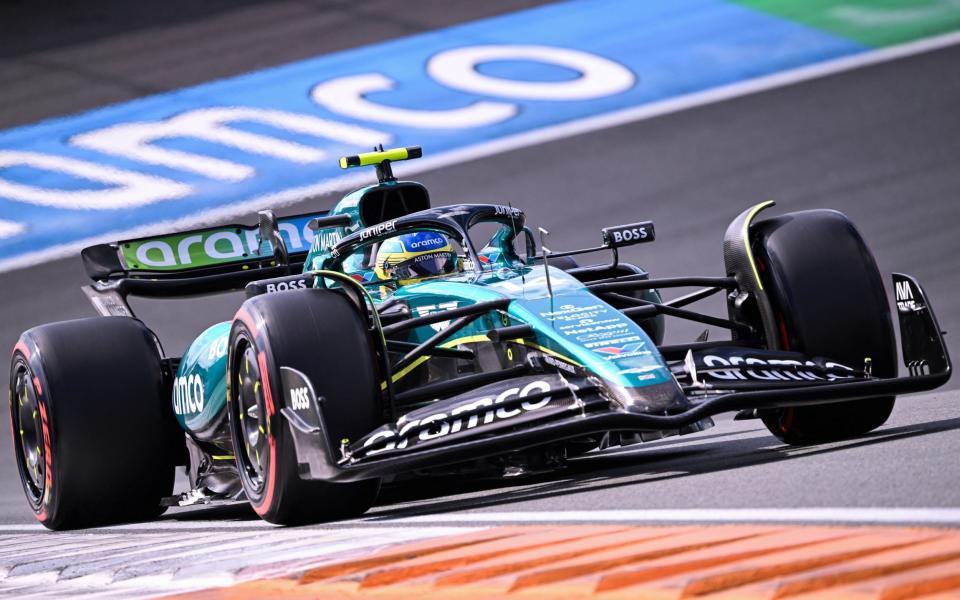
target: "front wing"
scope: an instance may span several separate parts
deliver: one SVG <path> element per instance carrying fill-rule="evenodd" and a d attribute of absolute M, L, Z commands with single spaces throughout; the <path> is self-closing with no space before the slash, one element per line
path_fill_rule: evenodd
<path fill-rule="evenodd" d="M 615 401 L 598 378 L 559 372 L 534 374 L 519 372 L 496 389 L 487 386 L 474 391 L 474 397 L 457 397 L 456 414 L 446 414 L 441 403 L 404 416 L 405 421 L 375 430 L 356 443 L 331 439 L 323 415 L 322 399 L 316 397 L 311 383 L 301 372 L 282 366 L 284 408 L 280 409 L 293 434 L 302 478 L 331 481 L 354 481 L 475 460 L 572 439 L 611 432 L 664 431 L 691 431 L 711 416 L 725 412 L 822 404 L 923 391 L 938 387 L 949 379 L 952 367 L 940 327 L 921 287 L 911 276 L 894 274 L 903 356 L 908 376 L 880 379 L 867 375 L 854 379 L 814 381 L 769 385 L 756 382 L 753 389 L 740 385 L 735 389 L 725 389 L 722 383 L 685 387 L 690 406 L 677 413 L 669 410 L 653 415 L 641 404 L 629 407 Z"/>

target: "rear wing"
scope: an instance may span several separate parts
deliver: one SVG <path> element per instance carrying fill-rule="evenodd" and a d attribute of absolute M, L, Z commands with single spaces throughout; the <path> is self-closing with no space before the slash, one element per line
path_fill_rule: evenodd
<path fill-rule="evenodd" d="M 272 247 L 266 240 L 260 240 L 257 226 L 232 224 L 152 237 L 146 237 L 87 247 L 80 254 L 89 277 L 95 281 L 106 281 L 130 277 L 163 279 L 180 278 L 195 278 L 209 275 L 260 270 L 278 266 Z M 302 266 L 314 238 L 314 233 L 308 226 L 310 220 L 328 215 L 327 211 L 277 218 L 278 230 L 286 243 L 291 267 Z"/>
<path fill-rule="evenodd" d="M 99 314 L 107 316 L 135 316 L 126 298 L 130 295 L 153 297 L 183 297 L 241 290 L 251 281 L 276 277 L 301 272 L 316 233 L 310 227 L 311 221 L 327 216 L 328 210 L 275 219 L 269 214 L 272 235 L 283 240 L 286 252 L 285 258 L 274 254 L 276 243 L 261 238 L 259 225 L 226 225 L 152 237 L 140 238 L 92 246 L 84 249 L 81 254 L 85 269 L 93 284 L 81 288 Z"/>

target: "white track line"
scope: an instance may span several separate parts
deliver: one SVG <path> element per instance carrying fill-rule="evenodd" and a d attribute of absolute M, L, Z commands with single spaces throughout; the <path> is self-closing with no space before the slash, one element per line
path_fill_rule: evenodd
<path fill-rule="evenodd" d="M 325 529 L 332 534 L 356 524 L 389 526 L 414 524 L 476 526 L 493 523 L 557 523 L 574 522 L 669 523 L 681 522 L 694 523 L 752 523 L 759 522 L 897 524 L 960 525 L 960 508 L 943 508 L 927 507 L 905 508 L 867 507 L 862 508 L 840 507 L 810 508 L 654 509 L 563 511 L 464 512 L 393 518 L 370 516 L 354 520 L 325 524 L 320 528 L 305 528 L 304 532 L 317 533 Z M 290 530 L 258 521 L 212 521 L 168 521 L 114 526 L 91 531 L 145 534 L 202 529 L 227 531 L 246 530 L 274 530 L 280 533 Z M 40 525 L 10 524 L 0 526 L 0 536 L 8 532 L 47 533 Z M 64 535 L 50 532 L 51 536 Z"/>
<path fill-rule="evenodd" d="M 394 171 L 401 176 L 407 176 L 590 132 L 648 119 L 854 70 L 952 46 L 960 43 L 960 32 L 953 32 L 917 41 L 822 62 L 668 99 L 547 127 L 465 147 L 409 163 L 394 165 Z M 127 230 L 121 230 L 0 261 L 0 272 L 12 270 L 73 255 L 85 247 L 93 244 L 153 235 L 216 223 L 227 219 L 247 216 L 264 207 L 278 207 L 293 204 L 308 198 L 346 190 L 368 182 L 369 178 L 364 173 L 328 179 L 306 186 L 284 190 L 175 219 Z"/>
<path fill-rule="evenodd" d="M 770 522 L 811 523 L 898 524 L 960 525 L 960 508 L 846 508 L 779 508 L 689 509 L 614 510 L 577 511 L 495 512 L 442 514 L 393 519 L 386 523 L 467 523 L 471 524 L 500 523 L 627 522 L 650 523 L 747 523 Z"/>

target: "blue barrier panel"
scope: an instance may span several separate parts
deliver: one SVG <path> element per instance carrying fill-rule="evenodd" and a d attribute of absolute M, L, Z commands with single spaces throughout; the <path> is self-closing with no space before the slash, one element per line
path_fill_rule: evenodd
<path fill-rule="evenodd" d="M 368 150 L 376 143 L 392 146 L 422 145 L 426 157 L 696 92 L 867 50 L 848 40 L 720 0 L 586 0 L 555 4 L 329 55 L 0 132 L 0 268 L 10 268 L 71 252 L 88 243 L 158 232 L 253 211 L 255 207 L 293 199 L 338 183 L 337 156 Z"/>

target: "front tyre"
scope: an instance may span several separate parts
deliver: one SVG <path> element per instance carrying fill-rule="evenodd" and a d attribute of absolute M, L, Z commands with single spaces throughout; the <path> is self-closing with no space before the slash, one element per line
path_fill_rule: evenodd
<path fill-rule="evenodd" d="M 306 375 L 323 401 L 324 418 L 334 438 L 355 440 L 377 427 L 381 419 L 375 359 L 364 322 L 356 308 L 346 297 L 333 291 L 311 289 L 260 295 L 246 301 L 237 314 L 231 330 L 228 364 L 228 413 L 237 465 L 245 492 L 254 510 L 267 522 L 290 525 L 339 519 L 361 515 L 374 503 L 380 485 L 377 479 L 342 484 L 301 479 L 291 430 L 280 412 L 284 405 L 280 367 L 291 367 Z"/>
<path fill-rule="evenodd" d="M 149 519 L 162 514 L 161 498 L 172 494 L 175 467 L 184 435 L 176 426 L 169 400 L 169 383 L 163 374 L 159 348 L 152 333 L 141 322 L 125 317 L 98 317 L 44 325 L 26 331 L 15 346 L 10 373 L 10 412 L 13 429 L 15 459 L 28 503 L 36 518 L 46 527 L 57 530 Z"/>
<path fill-rule="evenodd" d="M 755 253 L 764 283 L 777 317 L 780 341 L 784 349 L 832 359 L 854 368 L 862 368 L 867 358 L 871 359 L 873 376 L 894 378 L 897 374 L 895 336 L 882 279 L 872 254 L 855 226 L 840 212 L 829 210 L 811 210 L 787 214 L 760 222 L 753 228 Z M 800 445 L 845 439 L 866 433 L 884 424 L 893 409 L 895 397 L 889 396 L 839 403 L 761 411 L 762 421 L 774 435 L 786 443 Z"/>

